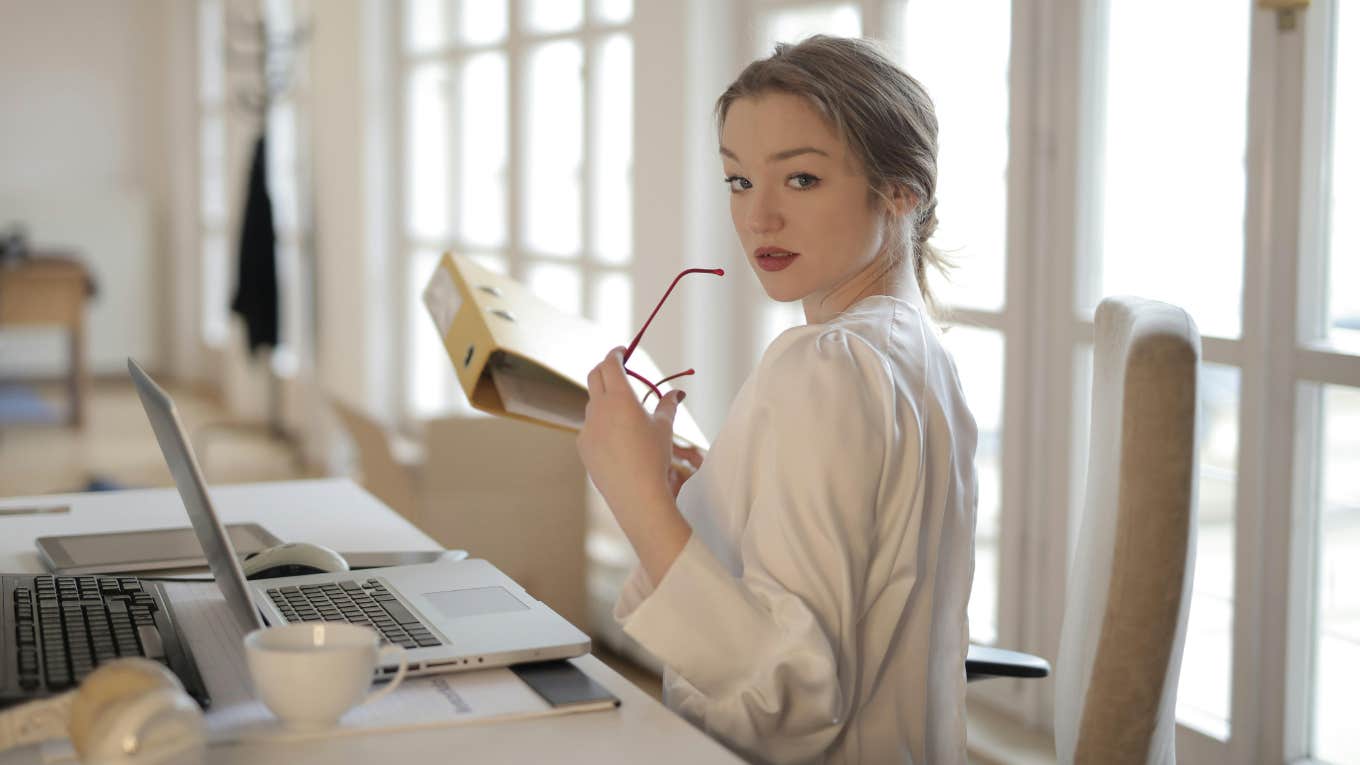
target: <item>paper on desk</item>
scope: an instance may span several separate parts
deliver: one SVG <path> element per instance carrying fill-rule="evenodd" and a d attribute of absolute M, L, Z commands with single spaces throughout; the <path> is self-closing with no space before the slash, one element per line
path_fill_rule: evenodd
<path fill-rule="evenodd" d="M 166 583 L 166 589 L 181 630 L 190 644 L 198 667 L 212 699 L 206 718 L 209 740 L 219 745 L 233 742 L 282 741 L 436 727 L 543 716 L 613 707 L 612 702 L 582 709 L 552 708 L 507 668 L 499 668 L 406 679 L 397 690 L 376 702 L 351 709 L 335 728 L 318 733 L 297 733 L 284 730 L 264 704 L 255 698 L 244 655 L 241 632 L 215 584 L 189 583 Z"/>

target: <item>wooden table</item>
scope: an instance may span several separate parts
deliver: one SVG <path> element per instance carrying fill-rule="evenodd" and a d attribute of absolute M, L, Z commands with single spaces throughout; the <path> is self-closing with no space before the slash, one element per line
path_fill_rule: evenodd
<path fill-rule="evenodd" d="M 84 323 L 86 301 L 93 293 L 93 284 L 88 271 L 77 259 L 66 257 L 50 257 L 34 256 L 17 262 L 0 265 L 0 326 L 60 325 L 67 329 L 69 361 L 68 368 L 69 424 L 81 429 L 85 421 L 85 403 L 89 389 L 89 380 Z"/>

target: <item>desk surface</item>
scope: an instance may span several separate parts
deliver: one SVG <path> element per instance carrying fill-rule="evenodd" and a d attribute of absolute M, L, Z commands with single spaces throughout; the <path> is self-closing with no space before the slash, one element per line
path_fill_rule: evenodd
<path fill-rule="evenodd" d="M 461 762 L 636 763 L 740 763 L 738 759 L 592 656 L 583 656 L 572 661 L 623 700 L 618 710 L 391 734 L 378 734 L 303 744 L 237 746 L 211 749 L 210 763 L 299 763 L 448 762 L 453 752 Z M 310 541 L 349 551 L 416 550 L 439 548 L 434 541 L 356 485 L 345 479 L 225 486 L 210 490 L 216 507 L 225 522 L 257 521 L 283 540 Z M 0 499 L 0 571 L 38 573 L 43 570 L 32 545 L 36 536 L 189 525 L 178 496 L 172 489 L 149 490 Z M 69 505 L 70 512 L 17 515 L 4 515 L 7 509 Z"/>

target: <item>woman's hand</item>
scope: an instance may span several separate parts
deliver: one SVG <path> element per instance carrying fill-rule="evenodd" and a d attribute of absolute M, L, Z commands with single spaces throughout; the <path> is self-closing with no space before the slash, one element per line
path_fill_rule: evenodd
<path fill-rule="evenodd" d="M 682 447 L 678 445 L 673 445 L 672 458 L 668 472 L 668 483 L 673 497 L 677 497 L 680 490 L 685 482 L 702 466 L 704 459 L 704 451 L 696 446 Z"/>
<path fill-rule="evenodd" d="M 586 409 L 584 426 L 577 440 L 578 451 L 591 478 L 631 542 L 653 583 L 658 583 L 689 538 L 689 527 L 677 510 L 668 477 L 671 466 L 673 420 L 683 392 L 673 391 L 661 398 L 654 412 L 649 414 L 638 401 L 629 384 L 623 365 L 624 348 L 616 348 L 587 376 L 590 399 Z"/>

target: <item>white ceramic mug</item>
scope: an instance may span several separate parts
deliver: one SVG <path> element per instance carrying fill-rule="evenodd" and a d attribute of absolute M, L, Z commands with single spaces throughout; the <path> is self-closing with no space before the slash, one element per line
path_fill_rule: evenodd
<path fill-rule="evenodd" d="M 290 624 L 258 629 L 245 636 L 244 643 L 248 667 L 258 695 L 287 727 L 299 729 L 322 729 L 334 725 L 345 712 L 359 704 L 375 701 L 393 691 L 404 679 L 408 666 L 404 649 L 397 645 L 382 646 L 378 633 L 369 627 L 336 622 Z M 384 687 L 369 692 L 379 661 L 392 656 L 400 658 L 398 671 Z"/>

